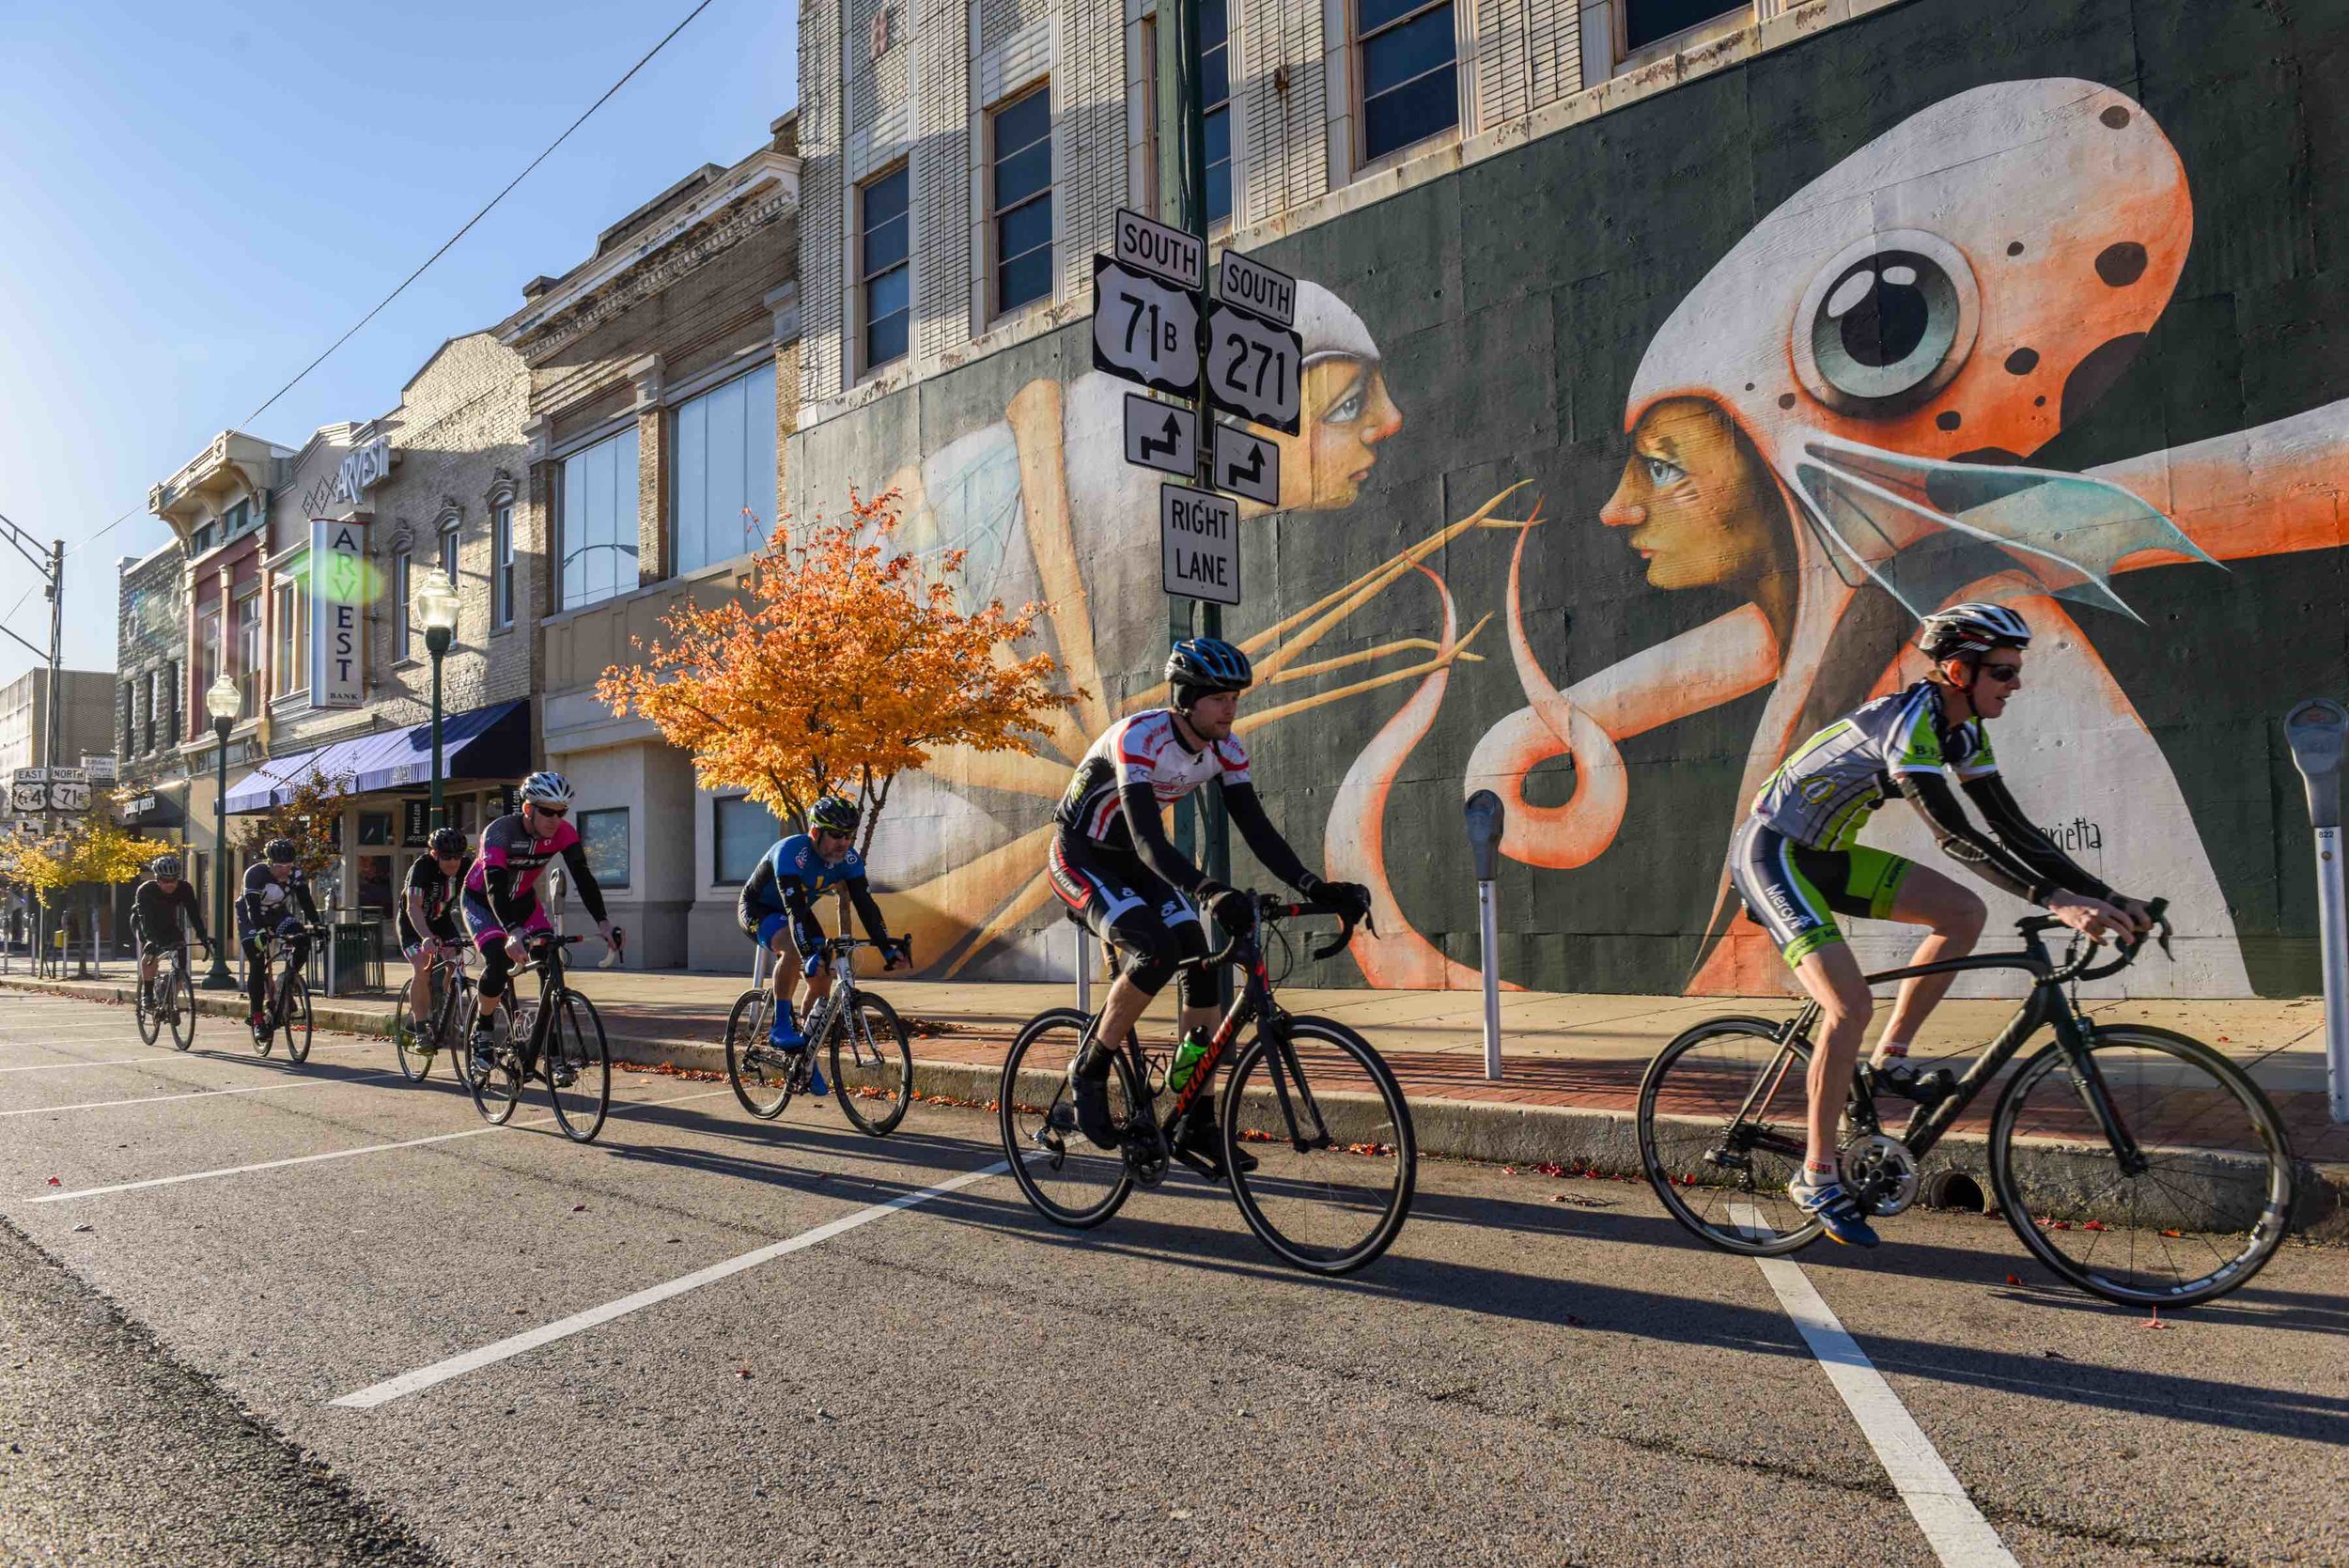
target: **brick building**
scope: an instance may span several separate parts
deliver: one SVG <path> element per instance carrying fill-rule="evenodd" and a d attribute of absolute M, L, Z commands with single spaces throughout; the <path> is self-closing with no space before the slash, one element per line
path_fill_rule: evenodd
<path fill-rule="evenodd" d="M 799 387 L 796 269 L 799 190 L 794 116 L 774 122 L 769 143 L 730 167 L 701 167 L 601 233 L 595 255 L 560 277 L 534 279 L 521 309 L 496 331 L 529 366 L 528 504 L 550 543 L 532 562 L 542 616 L 543 764 L 566 772 L 579 794 L 573 812 L 617 922 L 630 931 L 630 963 L 734 967 L 741 953 L 731 917 L 735 886 L 777 831 L 771 815 L 734 795 L 697 789 L 691 761 L 638 719 L 616 720 L 592 691 L 604 669 L 632 658 L 632 639 L 657 636 L 661 614 L 685 598 L 706 603 L 733 592 L 743 562 L 775 526 Z"/>
<path fill-rule="evenodd" d="M 124 784 L 137 787 L 117 815 L 123 825 L 148 836 L 186 843 L 189 773 L 179 748 L 186 656 L 186 557 L 180 541 L 175 537 L 143 558 L 117 560 L 118 598 L 116 676 L 118 769 Z"/>

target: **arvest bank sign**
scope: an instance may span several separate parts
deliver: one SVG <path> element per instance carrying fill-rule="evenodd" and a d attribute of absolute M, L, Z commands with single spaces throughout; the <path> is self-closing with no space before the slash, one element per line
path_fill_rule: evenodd
<path fill-rule="evenodd" d="M 370 596 L 365 524 L 348 520 L 312 519 L 309 560 L 311 605 L 310 691 L 313 708 L 356 708 L 362 705 L 364 668 L 364 613 Z"/>

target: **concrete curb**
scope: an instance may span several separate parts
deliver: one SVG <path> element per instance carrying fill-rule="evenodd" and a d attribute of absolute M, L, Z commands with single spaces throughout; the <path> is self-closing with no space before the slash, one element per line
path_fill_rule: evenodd
<path fill-rule="evenodd" d="M 1429 1155 L 1502 1164 L 1555 1165 L 1572 1172 L 1621 1177 L 1643 1177 L 1634 1116 L 1626 1110 L 1419 1097 L 1409 1103 L 1420 1150 Z M 2303 1163 L 2294 1230 L 2305 1241 L 2349 1245 L 2349 1166 Z M 999 1064 L 924 1060 L 916 1054 L 913 1087 L 919 1095 L 979 1106 L 992 1106 L 1002 1079 Z M 643 1037 L 613 1032 L 608 1035 L 614 1061 L 723 1074 L 723 1043 Z M 1990 1192 L 1985 1142 L 1979 1136 L 1952 1135 L 1937 1147 L 1920 1172 L 1929 1188 L 1947 1174 L 1963 1174 L 1983 1194 Z M 129 1006 L 132 999 L 130 982 L 60 982 L 0 975 L 0 987 Z M 389 1036 L 389 1015 L 378 1008 L 314 999 L 313 1013 L 317 1027 L 375 1037 Z M 199 992 L 195 1003 L 202 1014 L 241 1019 L 242 996 Z"/>

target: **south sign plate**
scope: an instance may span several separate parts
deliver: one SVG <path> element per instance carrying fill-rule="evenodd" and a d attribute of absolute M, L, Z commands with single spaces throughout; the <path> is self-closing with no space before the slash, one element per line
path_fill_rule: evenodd
<path fill-rule="evenodd" d="M 1299 430 L 1301 339 L 1296 331 L 1277 326 L 1238 308 L 1217 303 L 1208 317 L 1207 382 L 1210 398 L 1216 408 L 1293 435 Z"/>
<path fill-rule="evenodd" d="M 1125 397 L 1124 423 L 1124 454 L 1128 462 L 1189 478 L 1197 473 L 1197 416 L 1194 409 L 1170 405 L 1139 393 L 1128 393 Z"/>
<path fill-rule="evenodd" d="M 1237 506 L 1230 498 L 1186 486 L 1169 484 L 1161 485 L 1162 582 L 1167 594 L 1236 606 L 1240 603 Z"/>
<path fill-rule="evenodd" d="M 1115 260 L 1123 265 L 1152 273 L 1180 288 L 1196 291 L 1205 286 L 1205 244 L 1198 237 L 1129 210 L 1119 209 L 1114 226 Z"/>
<path fill-rule="evenodd" d="M 1096 368 L 1182 397 L 1196 395 L 1200 369 L 1198 303 L 1194 295 L 1124 267 L 1106 256 L 1095 256 L 1095 304 L 1092 360 Z"/>

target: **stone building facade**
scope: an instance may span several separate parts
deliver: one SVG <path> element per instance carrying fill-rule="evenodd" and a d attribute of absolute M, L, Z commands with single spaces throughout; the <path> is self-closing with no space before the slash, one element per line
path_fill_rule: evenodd
<path fill-rule="evenodd" d="M 578 790 L 574 814 L 617 922 L 630 930 L 629 962 L 655 967 L 731 967 L 741 955 L 731 917 L 740 844 L 772 839 L 773 819 L 727 792 L 699 790 L 691 761 L 638 719 L 618 720 L 593 695 L 596 679 L 660 631 L 661 617 L 682 600 L 707 604 L 734 592 L 745 557 L 762 546 L 777 520 L 800 384 L 796 271 L 800 167 L 792 116 L 774 122 L 768 144 L 729 167 L 702 167 L 605 230 L 592 257 L 560 277 L 534 279 L 521 308 L 497 331 L 529 366 L 528 500 L 544 542 L 533 591 L 543 597 L 541 756 Z"/>
<path fill-rule="evenodd" d="M 176 537 L 141 559 L 119 559 L 116 686 L 118 770 L 132 799 L 118 813 L 122 823 L 147 835 L 186 843 L 188 768 L 179 748 L 185 691 L 187 570 L 183 547 Z"/>

